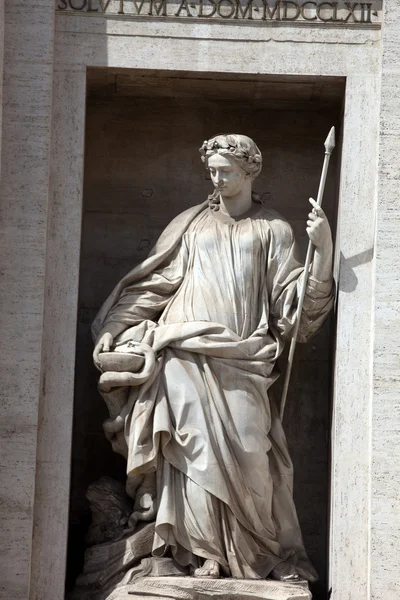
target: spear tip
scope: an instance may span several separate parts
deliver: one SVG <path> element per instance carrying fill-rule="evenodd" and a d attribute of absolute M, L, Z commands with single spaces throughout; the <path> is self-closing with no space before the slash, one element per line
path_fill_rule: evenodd
<path fill-rule="evenodd" d="M 324 143 L 326 154 L 331 154 L 333 150 L 335 147 L 335 127 L 333 126 L 330 130 L 330 131 Z"/>

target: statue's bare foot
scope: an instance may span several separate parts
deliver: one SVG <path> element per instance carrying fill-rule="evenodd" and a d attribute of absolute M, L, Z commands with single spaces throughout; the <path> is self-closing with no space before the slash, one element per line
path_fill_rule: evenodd
<path fill-rule="evenodd" d="M 275 566 L 275 567 L 270 574 L 271 578 L 278 581 L 291 582 L 296 582 L 300 580 L 299 575 L 295 567 L 287 562 L 284 561 Z"/>
<path fill-rule="evenodd" d="M 209 578 L 218 579 L 220 575 L 220 569 L 219 564 L 217 561 L 210 559 L 206 559 L 202 567 L 195 569 L 194 573 L 194 577 L 201 578 Z"/>

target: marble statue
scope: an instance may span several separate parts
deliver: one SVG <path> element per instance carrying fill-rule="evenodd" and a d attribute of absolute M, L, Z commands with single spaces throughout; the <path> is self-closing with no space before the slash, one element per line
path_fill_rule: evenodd
<path fill-rule="evenodd" d="M 127 459 L 127 492 L 134 501 L 134 510 L 128 522 L 133 531 L 140 521 L 152 524 L 150 557 L 168 557 L 196 578 L 274 579 L 284 581 L 315 580 L 317 576 L 305 552 L 292 495 L 292 467 L 277 405 L 268 398 L 268 390 L 277 377 L 274 366 L 294 328 L 299 287 L 304 275 L 289 222 L 261 202 L 251 188 L 262 167 L 261 151 L 247 135 L 218 135 L 203 143 L 200 152 L 215 189 L 206 201 L 183 212 L 167 226 L 147 259 L 124 277 L 106 301 L 92 326 L 95 341 L 94 362 L 101 372 L 99 389 L 111 413 L 103 428 L 114 449 Z M 318 330 L 332 306 L 332 239 L 329 225 L 322 209 L 310 198 L 311 210 L 307 222 L 307 233 L 315 248 L 300 324 L 299 341 L 304 342 Z"/>

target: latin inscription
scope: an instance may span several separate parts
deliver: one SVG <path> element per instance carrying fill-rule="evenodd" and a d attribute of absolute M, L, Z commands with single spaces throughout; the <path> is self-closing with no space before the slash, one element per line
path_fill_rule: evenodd
<path fill-rule="evenodd" d="M 194 2 L 189 0 L 138 0 L 56 0 L 57 11 L 66 11 L 121 15 L 126 15 L 164 17 L 187 17 L 207 19 L 233 19 L 271 21 L 293 21 L 335 23 L 359 23 L 364 24 L 377 22 L 378 14 L 372 2 L 335 1 L 293 0 L 198 0 Z"/>

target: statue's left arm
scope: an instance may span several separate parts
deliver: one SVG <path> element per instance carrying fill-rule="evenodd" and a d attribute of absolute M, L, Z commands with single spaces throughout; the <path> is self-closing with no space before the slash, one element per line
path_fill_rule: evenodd
<path fill-rule="evenodd" d="M 308 214 L 307 226 L 306 230 L 309 237 L 315 248 L 314 257 L 311 269 L 311 273 L 318 281 L 328 281 L 332 280 L 332 253 L 333 247 L 331 231 L 328 220 L 324 212 L 311 197 L 310 202 L 314 209 Z"/>
<path fill-rule="evenodd" d="M 268 283 L 270 302 L 270 321 L 284 338 L 289 339 L 293 331 L 297 315 L 297 307 L 300 291 L 305 274 L 303 265 L 299 259 L 298 251 L 292 230 L 289 224 L 282 219 L 276 219 L 271 222 L 272 237 L 269 255 L 268 272 Z M 316 249 L 307 282 L 298 335 L 298 342 L 305 342 L 319 329 L 329 313 L 333 303 L 332 252 L 332 240 L 329 225 L 323 212 L 321 208 L 319 214 L 310 213 L 307 224 L 307 232 Z"/>

